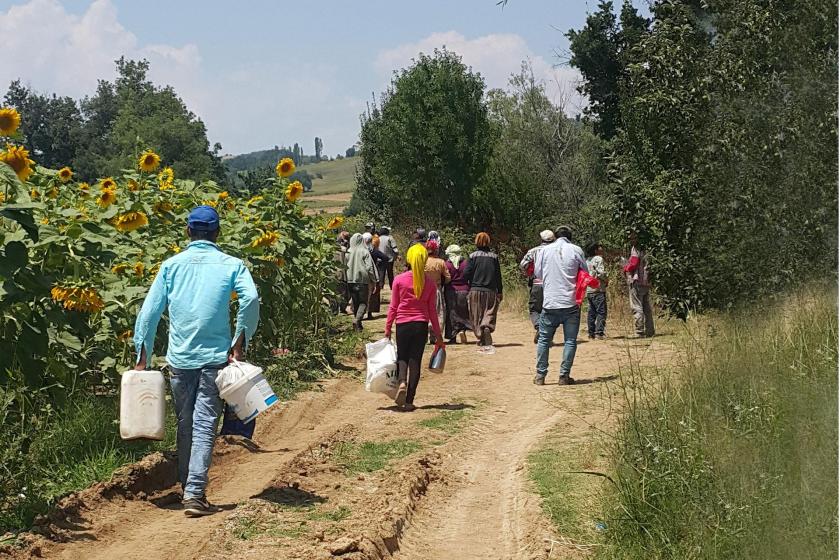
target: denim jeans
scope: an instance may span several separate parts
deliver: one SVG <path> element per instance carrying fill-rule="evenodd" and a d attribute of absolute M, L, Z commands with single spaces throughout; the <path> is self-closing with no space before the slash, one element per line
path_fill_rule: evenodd
<path fill-rule="evenodd" d="M 605 292 L 594 292 L 587 295 L 588 305 L 588 334 L 591 338 L 596 335 L 604 335 L 607 316 L 607 296 Z"/>
<path fill-rule="evenodd" d="M 208 476 L 216 434 L 217 423 L 223 407 L 215 381 L 219 370 L 228 364 L 206 365 L 198 369 L 180 369 L 172 367 L 170 381 L 177 419 L 178 474 L 184 493 L 184 498 L 204 498 L 208 480 Z"/>
<path fill-rule="evenodd" d="M 576 341 L 580 325 L 580 306 L 575 306 L 570 308 L 556 309 L 549 309 L 543 308 L 540 318 L 539 333 L 537 348 L 537 361 L 536 370 L 537 376 L 544 378 L 548 372 L 549 348 L 558 327 L 563 326 L 564 347 L 562 362 L 560 368 L 560 377 L 569 376 L 571 371 L 576 351 Z"/>

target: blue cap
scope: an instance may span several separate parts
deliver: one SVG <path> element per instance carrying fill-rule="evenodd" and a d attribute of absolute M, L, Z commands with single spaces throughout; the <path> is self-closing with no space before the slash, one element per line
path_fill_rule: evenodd
<path fill-rule="evenodd" d="M 202 205 L 193 209 L 190 213 L 187 220 L 188 227 L 192 230 L 197 231 L 216 231 L 219 227 L 219 216 L 215 209 L 210 206 Z"/>

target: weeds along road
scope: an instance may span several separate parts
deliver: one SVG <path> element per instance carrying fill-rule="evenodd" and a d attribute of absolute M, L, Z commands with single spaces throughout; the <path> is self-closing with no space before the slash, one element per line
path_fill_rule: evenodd
<path fill-rule="evenodd" d="M 260 417 L 255 437 L 260 449 L 250 449 L 233 440 L 219 443 L 214 461 L 208 497 L 226 510 L 202 519 L 185 519 L 176 500 L 171 459 L 149 457 L 131 472 L 69 498 L 41 531 L 52 536 L 38 539 L 16 556 L 73 559 L 228 559 L 257 557 L 310 558 L 484 559 L 549 558 L 576 557 L 581 553 L 556 543 L 564 538 L 556 535 L 528 481 L 527 456 L 551 432 L 570 448 L 598 437 L 616 416 L 613 377 L 629 357 L 650 364 L 663 361 L 671 354 L 671 336 L 634 344 L 622 339 L 579 343 L 573 374 L 579 386 L 555 386 L 562 348 L 553 348 L 548 386 L 533 386 L 534 362 L 533 331 L 524 316 L 503 311 L 499 319 L 496 355 L 478 355 L 473 344 L 451 346 L 444 374 L 423 373 L 414 413 L 395 412 L 385 396 L 366 393 L 357 376 L 325 382 L 321 391 L 310 391 Z M 372 340 L 382 335 L 383 319 L 366 324 Z"/>

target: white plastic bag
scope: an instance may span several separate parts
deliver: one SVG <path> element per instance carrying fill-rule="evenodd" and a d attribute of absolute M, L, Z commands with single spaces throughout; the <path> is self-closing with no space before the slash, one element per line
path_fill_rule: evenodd
<path fill-rule="evenodd" d="M 365 386 L 366 391 L 385 394 L 393 400 L 396 396 L 399 384 L 396 360 L 396 348 L 389 339 L 384 338 L 378 341 L 366 344 L 367 364 L 367 372 Z"/>

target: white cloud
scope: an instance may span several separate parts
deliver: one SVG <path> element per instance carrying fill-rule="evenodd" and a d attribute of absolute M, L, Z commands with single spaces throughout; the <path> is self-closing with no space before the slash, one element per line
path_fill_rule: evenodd
<path fill-rule="evenodd" d="M 544 83 L 550 97 L 557 103 L 563 105 L 568 114 L 577 114 L 585 104 L 575 89 L 581 77 L 577 70 L 566 66 L 556 67 L 532 51 L 522 37 L 516 34 L 492 34 L 470 39 L 455 31 L 433 33 L 417 42 L 405 44 L 380 52 L 375 61 L 375 67 L 381 74 L 389 76 L 395 70 L 406 66 L 421 53 L 431 54 L 435 48 L 445 47 L 461 56 L 464 63 L 480 73 L 489 88 L 506 88 L 511 75 L 519 72 L 522 61 L 529 61 L 536 77 Z"/>

